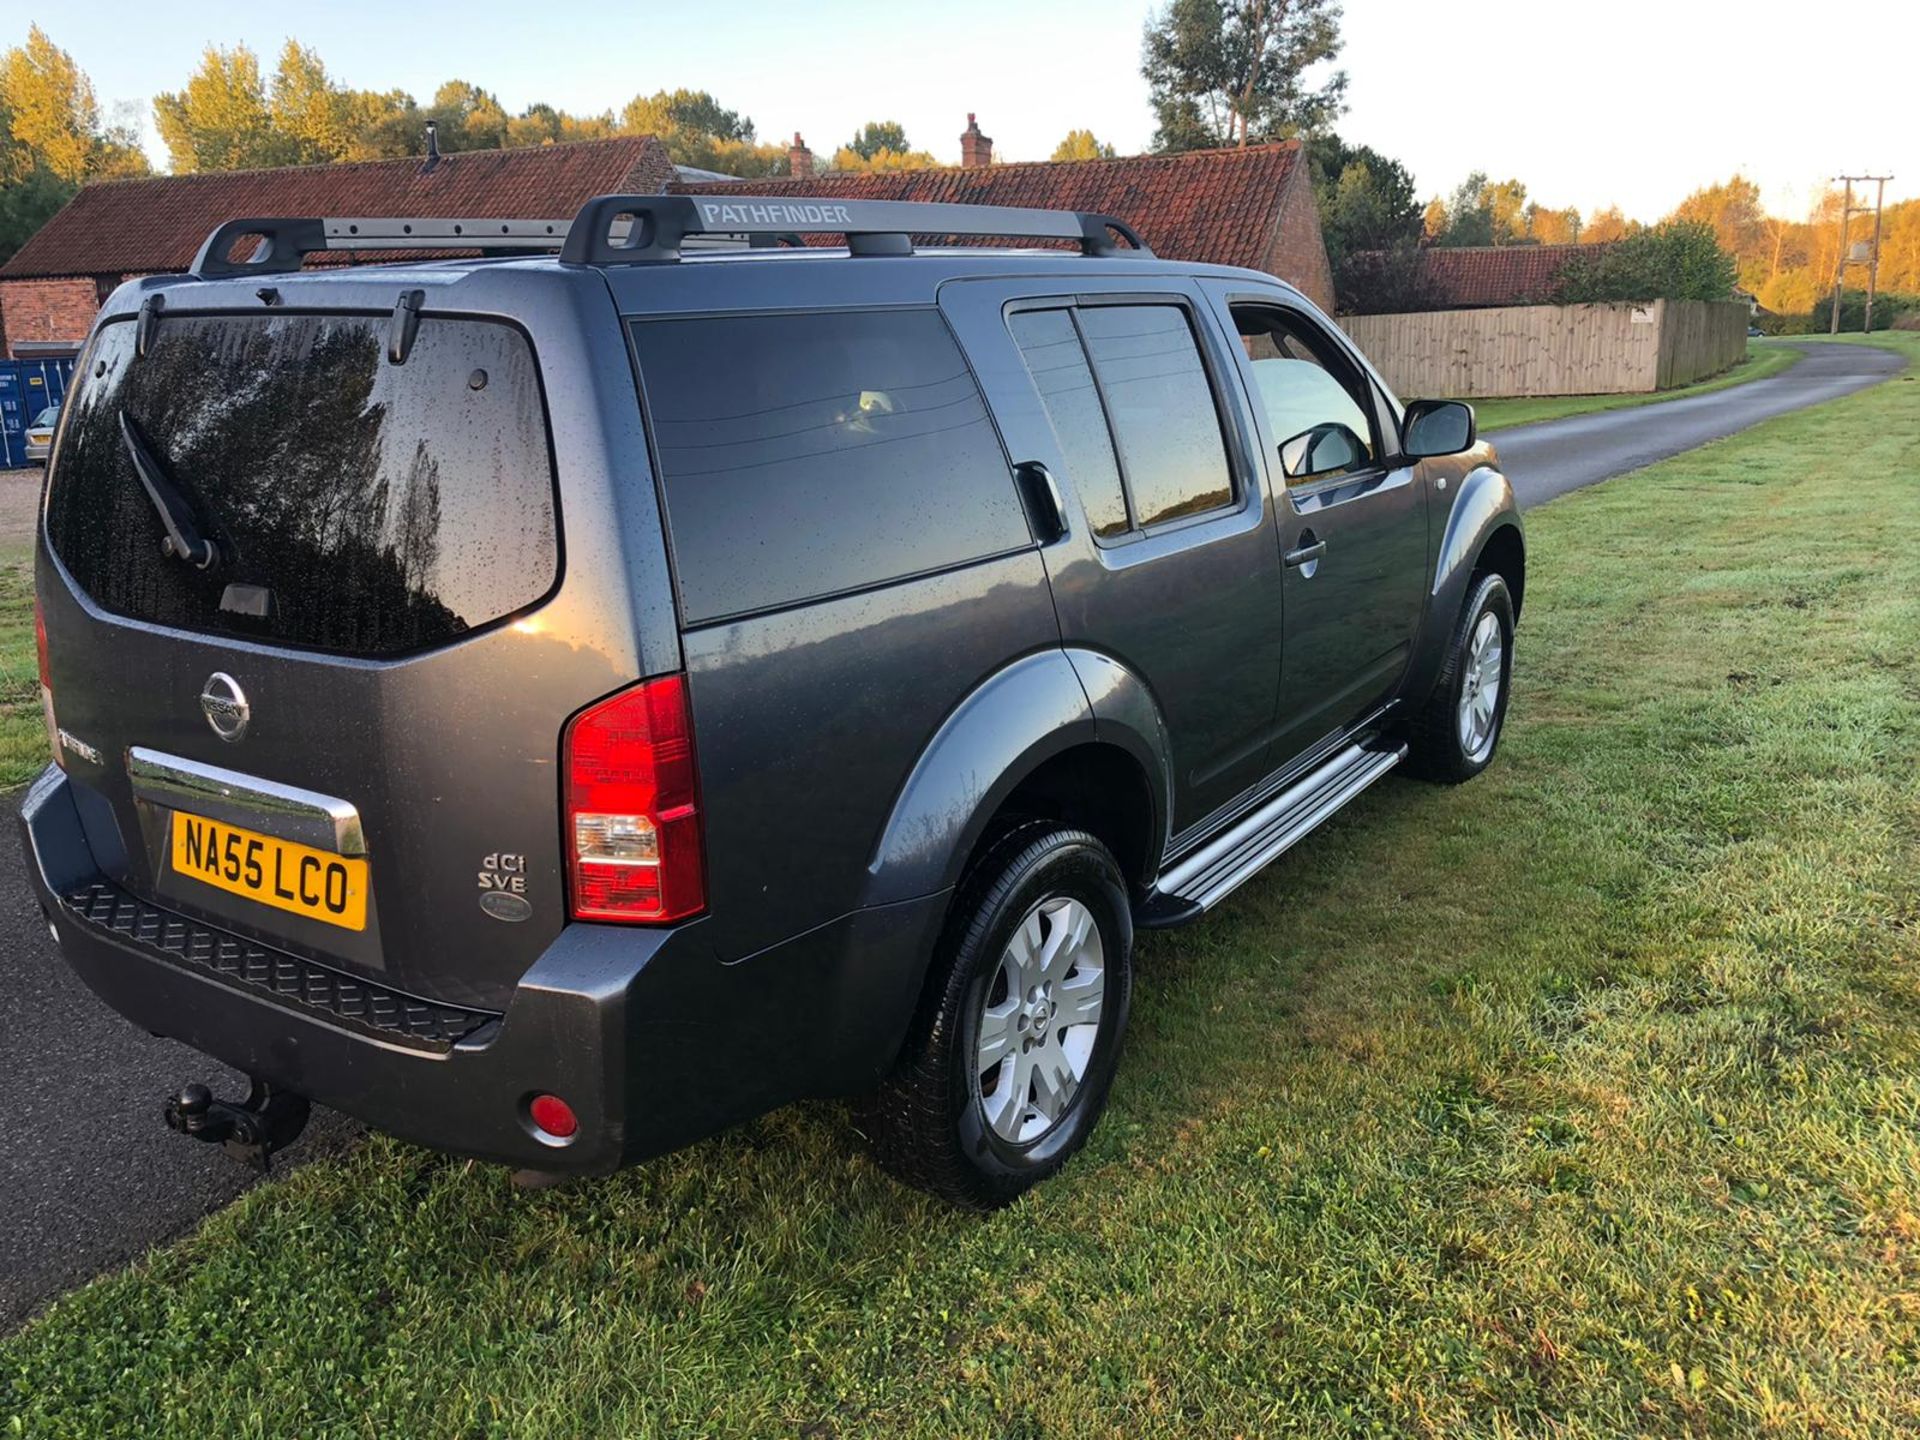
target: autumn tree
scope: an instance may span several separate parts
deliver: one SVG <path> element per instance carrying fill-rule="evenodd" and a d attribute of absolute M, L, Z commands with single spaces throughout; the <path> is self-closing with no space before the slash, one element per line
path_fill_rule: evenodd
<path fill-rule="evenodd" d="M 1340 0 L 1171 0 L 1166 9 L 1149 16 L 1144 30 L 1142 72 L 1148 81 L 1157 123 L 1155 149 L 1165 152 L 1251 143 L 1317 131 L 1344 113 L 1345 71 L 1325 71 L 1342 49 Z"/>
<path fill-rule="evenodd" d="M 1114 147 L 1099 141 L 1091 130 L 1075 129 L 1069 131 L 1050 156 L 1053 161 L 1082 161 L 1114 158 L 1115 153 Z"/>
<path fill-rule="evenodd" d="M 830 168 L 835 171 L 858 172 L 881 172 L 925 169 L 934 167 L 939 163 L 930 152 L 881 148 L 868 157 L 848 146 L 842 146 L 835 153 Z"/>
<path fill-rule="evenodd" d="M 174 172 L 221 171 L 291 163 L 296 149 L 275 127 L 257 55 L 243 44 L 229 50 L 209 45 L 203 53 L 201 64 L 181 91 L 157 95 L 153 103 L 156 126 L 168 148 Z"/>
<path fill-rule="evenodd" d="M 25 43 L 0 53 L 0 262 L 8 258 L 88 180 L 146 173 L 148 167 L 134 134 L 126 127 L 103 123 L 91 83 L 66 52 L 57 47 L 39 27 L 32 26 Z"/>
<path fill-rule="evenodd" d="M 318 54 L 289 38 L 269 87 L 267 105 L 269 122 L 282 139 L 290 163 L 309 164 L 344 160 L 354 151 L 362 121 L 350 94 L 332 81 Z"/>
<path fill-rule="evenodd" d="M 1575 208 L 1553 209 L 1530 201 L 1524 215 L 1526 232 L 1530 239 L 1541 244 L 1576 244 L 1582 237 L 1581 213 Z"/>
<path fill-rule="evenodd" d="M 41 171 L 70 188 L 90 179 L 145 173 L 148 166 L 130 129 L 103 124 L 92 84 L 67 52 L 55 45 L 43 30 L 30 25 L 26 42 L 0 54 L 0 107 L 5 110 L 6 170 L 0 173 L 0 184 L 19 183 L 28 172 Z"/>
<path fill-rule="evenodd" d="M 840 149 L 851 152 L 862 160 L 870 162 L 882 151 L 905 155 L 911 148 L 902 125 L 893 121 L 869 121 Z"/>
<path fill-rule="evenodd" d="M 1721 247 L 1736 256 L 1744 277 L 1756 282 L 1775 271 L 1770 262 L 1770 243 L 1758 185 L 1738 173 L 1726 181 L 1701 187 L 1686 197 L 1668 219 L 1706 224 L 1712 228 Z"/>
<path fill-rule="evenodd" d="M 620 115 L 619 129 L 624 133 L 651 134 L 661 140 L 676 163 L 750 178 L 785 173 L 788 153 L 784 147 L 758 144 L 753 120 L 720 104 L 709 92 L 681 89 L 634 97 Z"/>
<path fill-rule="evenodd" d="M 1582 228 L 1581 236 L 1582 242 L 1601 243 L 1622 239 L 1636 228 L 1624 215 L 1616 204 L 1603 208 L 1590 217 Z"/>

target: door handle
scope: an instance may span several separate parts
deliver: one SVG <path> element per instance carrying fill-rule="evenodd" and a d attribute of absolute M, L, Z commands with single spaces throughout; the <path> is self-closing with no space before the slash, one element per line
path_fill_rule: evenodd
<path fill-rule="evenodd" d="M 1068 521 L 1063 499 L 1057 482 L 1045 465 L 1035 460 L 1018 464 L 1015 471 L 1026 507 L 1037 538 L 1042 545 L 1054 543 L 1068 535 Z"/>
<path fill-rule="evenodd" d="M 1307 574 L 1311 575 L 1313 565 L 1326 553 L 1327 545 L 1324 540 L 1316 540 L 1310 530 L 1300 537 L 1304 543 L 1297 548 L 1286 553 L 1283 558 L 1287 568 L 1298 568 L 1307 567 Z"/>

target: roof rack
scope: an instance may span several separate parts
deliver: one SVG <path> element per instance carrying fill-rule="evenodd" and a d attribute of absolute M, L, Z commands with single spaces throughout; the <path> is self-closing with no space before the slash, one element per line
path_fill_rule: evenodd
<path fill-rule="evenodd" d="M 199 278 L 219 278 L 295 271 L 309 254 L 336 251 L 478 250 L 488 254 L 557 251 L 563 263 L 592 265 L 676 262 L 690 239 L 736 236 L 755 246 L 798 243 L 798 232 L 843 234 L 855 255 L 911 255 L 913 236 L 1023 238 L 1074 241 L 1086 255 L 1153 255 L 1135 230 L 1119 218 L 1087 212 L 905 201 L 864 201 L 727 194 L 720 196 L 603 195 L 587 202 L 573 220 L 539 219 L 358 218 L 257 217 L 232 220 L 217 227 L 203 244 L 189 272 Z M 243 259 L 235 256 L 249 238 L 256 243 Z"/>

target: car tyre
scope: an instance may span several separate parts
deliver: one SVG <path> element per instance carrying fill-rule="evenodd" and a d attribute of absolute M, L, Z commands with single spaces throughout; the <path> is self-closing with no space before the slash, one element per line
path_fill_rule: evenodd
<path fill-rule="evenodd" d="M 965 1208 L 985 1211 L 1005 1205 L 1061 1168 L 1091 1134 L 1108 1096 L 1130 1007 L 1133 930 L 1125 880 L 1111 852 L 1090 833 L 1031 821 L 990 842 L 962 880 L 928 979 L 925 997 L 896 1068 L 873 1095 L 856 1107 L 856 1121 L 880 1164 L 898 1179 Z"/>
<path fill-rule="evenodd" d="M 1408 727 L 1408 772 L 1434 782 L 1458 784 L 1477 776 L 1490 764 L 1498 745 L 1508 708 L 1513 656 L 1514 612 L 1509 588 L 1501 574 L 1493 573 L 1476 576 L 1447 651 L 1443 669 L 1430 697 Z"/>

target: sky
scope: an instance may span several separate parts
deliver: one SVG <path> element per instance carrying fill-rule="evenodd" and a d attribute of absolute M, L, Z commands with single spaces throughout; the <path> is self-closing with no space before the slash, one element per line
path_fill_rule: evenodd
<path fill-rule="evenodd" d="M 153 92 L 181 87 L 207 44 L 249 44 L 268 68 L 289 34 L 318 50 L 336 79 L 358 88 L 407 90 L 425 102 L 443 79 L 462 78 L 495 92 L 511 112 L 540 99 L 576 113 L 618 109 L 635 94 L 686 85 L 751 116 L 764 140 L 800 133 L 826 155 L 870 119 L 900 120 L 913 144 L 952 164 L 970 111 L 1004 159 L 1045 158 L 1069 128 L 1089 128 L 1124 154 L 1148 149 L 1154 125 L 1138 60 L 1146 0 L 958 0 L 954 3 L 734 0 L 721 4 L 645 3 L 580 11 L 502 0 L 328 0 L 313 6 L 180 7 L 143 0 L 0 0 L 0 44 L 16 43 L 35 20 L 90 73 L 103 108 L 138 117 L 157 165 L 166 163 L 148 105 Z M 1658 220 L 1694 187 L 1741 171 L 1759 183 L 1770 210 L 1800 218 L 1826 179 L 1844 173 L 1895 173 L 1888 200 L 1920 196 L 1920 131 L 1911 82 L 1895 80 L 1888 59 L 1920 55 L 1920 0 L 1860 0 L 1836 9 L 1845 37 L 1836 41 L 1810 28 L 1817 11 L 1769 0 L 1611 0 L 1602 9 L 1536 0 L 1347 0 L 1344 28 L 1349 107 L 1339 131 L 1406 163 L 1424 197 L 1448 191 L 1472 169 L 1522 180 L 1541 204 L 1591 212 L 1615 203 L 1635 219 Z M 1837 83 L 1816 83 L 1830 56 Z"/>

